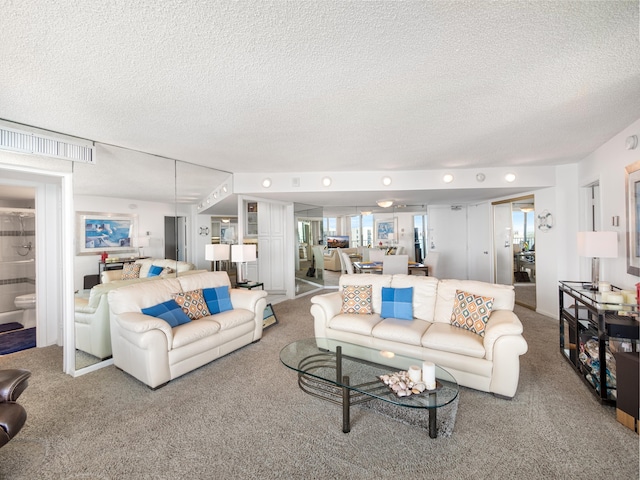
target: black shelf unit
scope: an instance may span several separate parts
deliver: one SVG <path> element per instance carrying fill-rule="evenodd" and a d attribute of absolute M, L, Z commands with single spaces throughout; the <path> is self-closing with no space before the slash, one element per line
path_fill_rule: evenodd
<path fill-rule="evenodd" d="M 574 281 L 561 281 L 559 288 L 559 329 L 560 351 L 564 357 L 572 366 L 602 404 L 616 405 L 617 392 L 615 386 L 607 382 L 607 371 L 614 361 L 611 354 L 607 360 L 607 351 L 611 340 L 628 341 L 631 345 L 632 351 L 637 353 L 640 328 L 638 304 L 606 303 L 606 299 L 601 293 L 589 290 L 589 283 Z M 594 339 L 598 346 L 598 358 L 599 370 L 595 376 L 592 368 L 581 360 L 581 353 L 589 339 Z M 619 293 L 621 289 L 612 286 L 613 293 Z M 618 377 L 617 382 L 625 380 Z"/>

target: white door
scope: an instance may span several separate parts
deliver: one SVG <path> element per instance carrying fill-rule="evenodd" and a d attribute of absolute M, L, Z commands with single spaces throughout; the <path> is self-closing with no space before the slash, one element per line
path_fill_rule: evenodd
<path fill-rule="evenodd" d="M 493 206 L 494 220 L 494 240 L 495 262 L 495 283 L 509 285 L 513 285 L 513 257 L 512 234 L 512 215 L 510 202 Z"/>
<path fill-rule="evenodd" d="M 491 207 L 489 203 L 468 207 L 468 256 L 469 270 L 468 279 L 486 282 L 492 282 L 491 269 Z"/>

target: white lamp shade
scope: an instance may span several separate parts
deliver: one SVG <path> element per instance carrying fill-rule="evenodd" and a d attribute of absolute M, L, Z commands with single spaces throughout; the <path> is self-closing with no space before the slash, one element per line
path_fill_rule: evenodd
<path fill-rule="evenodd" d="M 596 258 L 614 258 L 618 257 L 618 251 L 617 232 L 607 231 L 594 232 L 593 230 L 586 232 L 578 232 L 577 251 L 580 256 Z"/>
<path fill-rule="evenodd" d="M 208 261 L 214 261 L 229 260 L 229 244 L 209 244 L 205 246 L 205 259 Z"/>
<path fill-rule="evenodd" d="M 256 245 L 231 245 L 231 262 L 249 262 L 256 261 Z"/>
<path fill-rule="evenodd" d="M 142 237 L 138 237 L 138 247 L 148 247 L 150 244 L 150 237 L 148 236 L 144 236 Z"/>

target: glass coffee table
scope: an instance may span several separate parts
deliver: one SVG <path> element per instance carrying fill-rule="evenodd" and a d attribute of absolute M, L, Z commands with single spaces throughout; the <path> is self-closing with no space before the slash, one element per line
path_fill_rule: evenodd
<path fill-rule="evenodd" d="M 406 408 L 426 409 L 429 416 L 429 437 L 437 438 L 437 429 L 436 425 L 437 409 L 450 403 L 457 398 L 459 391 L 458 385 L 454 377 L 445 370 L 435 365 L 436 389 L 408 396 L 400 397 L 380 380 L 379 376 L 409 370 L 410 365 L 422 366 L 422 360 L 387 351 L 324 338 L 310 338 L 294 342 L 284 347 L 280 353 L 280 359 L 283 364 L 298 373 L 298 385 L 304 392 L 343 406 L 343 433 L 350 432 L 350 406 L 375 399 L 379 399 Z"/>

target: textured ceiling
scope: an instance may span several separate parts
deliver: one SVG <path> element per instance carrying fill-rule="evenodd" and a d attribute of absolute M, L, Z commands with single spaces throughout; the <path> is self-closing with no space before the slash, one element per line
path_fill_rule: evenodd
<path fill-rule="evenodd" d="M 638 1 L 501 1 L 347 2 L 334 0 L 295 2 L 184 0 L 91 1 L 43 0 L 4 0 L 0 9 L 0 118 L 233 172 L 407 170 L 479 166 L 564 164 L 578 161 L 640 117 L 640 71 Z"/>

